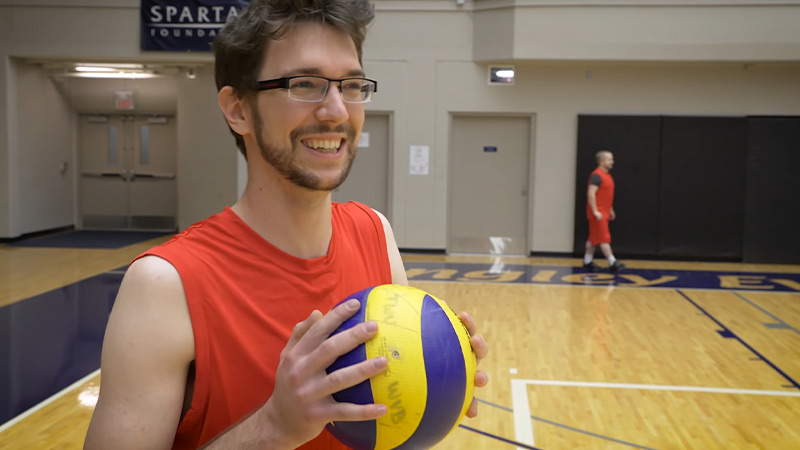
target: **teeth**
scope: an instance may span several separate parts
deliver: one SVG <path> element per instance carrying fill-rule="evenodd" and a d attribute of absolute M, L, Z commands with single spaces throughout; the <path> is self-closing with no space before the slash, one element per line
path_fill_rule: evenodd
<path fill-rule="evenodd" d="M 341 145 L 342 139 L 336 140 L 309 140 L 302 142 L 307 146 L 316 150 L 327 151 L 329 152 L 338 150 Z"/>

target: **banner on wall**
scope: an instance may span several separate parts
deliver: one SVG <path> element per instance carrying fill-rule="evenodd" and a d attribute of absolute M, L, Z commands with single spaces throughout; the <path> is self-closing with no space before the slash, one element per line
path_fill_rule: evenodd
<path fill-rule="evenodd" d="M 236 16 L 249 4 L 250 0 L 141 0 L 141 16 L 140 49 L 150 51 L 188 51 L 211 52 L 211 44 L 228 19 Z"/>

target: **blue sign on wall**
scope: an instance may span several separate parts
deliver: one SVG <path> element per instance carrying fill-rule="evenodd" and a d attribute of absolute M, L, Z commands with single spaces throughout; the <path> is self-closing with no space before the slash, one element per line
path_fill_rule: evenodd
<path fill-rule="evenodd" d="M 141 0 L 141 17 L 140 46 L 141 50 L 160 51 L 194 51 L 207 52 L 211 51 L 211 44 L 228 19 L 236 16 L 249 4 L 249 0 Z"/>
<path fill-rule="evenodd" d="M 483 149 L 484 152 L 497 152 L 497 147 L 495 146 L 484 146 Z"/>

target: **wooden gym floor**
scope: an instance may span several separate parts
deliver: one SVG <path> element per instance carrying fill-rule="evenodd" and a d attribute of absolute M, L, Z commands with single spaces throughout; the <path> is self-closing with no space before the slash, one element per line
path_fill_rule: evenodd
<path fill-rule="evenodd" d="M 577 259 L 470 256 L 403 255 L 411 284 L 446 300 L 456 311 L 467 310 L 474 316 L 491 349 L 480 367 L 490 375 L 489 387 L 479 390 L 480 410 L 478 418 L 465 420 L 437 449 L 480 449 L 793 449 L 800 446 L 800 266 L 627 261 L 629 269 L 617 275 L 583 272 Z M 115 250 L 95 249 L 0 247 L 0 424 L 0 449 L 81 449 L 99 387 L 98 354 L 107 316 L 124 267 L 136 255 L 167 238 L 159 238 Z"/>

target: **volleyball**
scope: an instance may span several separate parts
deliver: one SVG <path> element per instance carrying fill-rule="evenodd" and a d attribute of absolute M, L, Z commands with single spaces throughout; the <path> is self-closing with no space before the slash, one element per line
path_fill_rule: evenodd
<path fill-rule="evenodd" d="M 360 310 L 333 333 L 341 332 L 366 321 L 373 320 L 379 324 L 378 334 L 372 339 L 339 358 L 327 369 L 328 373 L 377 356 L 384 356 L 388 361 L 388 367 L 384 372 L 357 385 L 332 395 L 336 401 L 360 404 L 378 403 L 388 406 L 388 413 L 376 420 L 355 422 L 342 421 L 329 423 L 326 429 L 342 443 L 355 450 L 427 449 L 439 442 L 455 429 L 466 413 L 472 399 L 477 362 L 469 341 L 469 333 L 453 311 L 441 300 L 417 288 L 398 285 L 380 285 L 357 292 L 344 300 L 355 298 L 361 302 Z"/>

